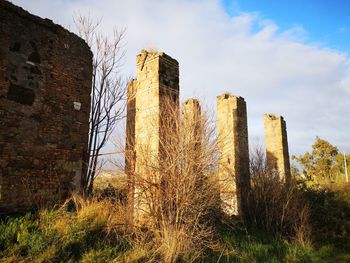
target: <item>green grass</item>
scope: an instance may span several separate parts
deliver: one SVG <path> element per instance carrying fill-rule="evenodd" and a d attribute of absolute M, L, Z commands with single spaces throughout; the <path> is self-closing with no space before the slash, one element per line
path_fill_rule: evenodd
<path fill-rule="evenodd" d="M 103 213 L 112 208 L 106 208 L 107 203 L 103 205 L 100 201 L 83 204 L 77 212 L 70 212 L 64 209 L 59 209 L 3 218 L 0 221 L 0 262 L 140 262 L 147 262 L 152 251 L 135 245 L 118 230 L 113 232 L 109 231 L 111 215 L 115 218 L 116 214 Z M 197 262 L 330 262 L 350 262 L 350 195 L 348 189 L 335 189 L 331 190 L 306 188 L 302 190 L 305 197 L 311 204 L 310 214 L 312 223 L 311 242 L 304 245 L 292 240 L 287 241 L 269 234 L 258 229 L 247 229 L 242 225 L 229 226 L 232 222 L 226 224 L 217 223 L 215 231 L 216 235 L 215 243 L 211 245 Z M 185 256 L 177 262 L 186 262 L 189 260 Z"/>
<path fill-rule="evenodd" d="M 337 262 L 350 262 L 350 252 L 342 250 L 336 249 L 330 246 L 322 246 L 317 248 L 309 244 L 303 245 L 290 241 L 290 242 L 277 238 L 273 237 L 268 234 L 255 229 L 247 230 L 236 228 L 230 228 L 227 226 L 221 225 L 218 230 L 221 243 L 221 251 L 211 252 L 209 256 L 201 261 L 206 262 L 245 262 L 249 263 L 258 262 L 327 262 L 336 262 L 333 260 L 337 259 Z"/>
<path fill-rule="evenodd" d="M 43 217 L 39 218 L 37 214 L 31 214 L 29 213 L 24 216 L 20 216 L 11 218 L 9 217 L 3 220 L 0 224 L 0 262 L 15 262 L 23 260 L 25 262 L 107 262 L 112 259 L 117 257 L 119 253 L 125 252 L 128 245 L 125 241 L 115 240 L 110 240 L 108 236 L 105 232 L 104 226 L 98 224 L 94 225 L 83 223 L 67 221 L 67 231 L 64 235 L 53 226 L 59 219 L 57 215 L 58 211 L 50 211 Z"/>
<path fill-rule="evenodd" d="M 126 243 L 111 241 L 102 228 L 98 227 L 89 229 L 87 225 L 75 224 L 71 225 L 67 234 L 62 236 L 48 224 L 44 227 L 40 226 L 39 220 L 35 215 L 27 214 L 23 216 L 4 219 L 0 225 L 1 236 L 0 241 L 0 261 L 14 262 L 22 260 L 29 262 L 109 262 L 113 259 L 117 262 L 124 262 L 126 253 L 132 252 L 131 247 Z M 335 248 L 329 245 L 316 248 L 310 245 L 302 245 L 273 237 L 256 229 L 248 231 L 241 228 L 232 228 L 221 224 L 217 226 L 218 245 L 208 251 L 198 262 L 277 262 L 350 262 L 350 252 Z M 54 220 L 54 216 L 49 214 L 47 220 Z M 145 260 L 133 262 L 144 262 Z"/>

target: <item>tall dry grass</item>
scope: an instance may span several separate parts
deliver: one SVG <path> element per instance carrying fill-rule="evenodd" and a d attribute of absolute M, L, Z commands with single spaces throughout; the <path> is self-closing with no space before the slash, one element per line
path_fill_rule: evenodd
<path fill-rule="evenodd" d="M 103 231 L 105 235 L 125 234 L 127 229 L 125 209 L 125 205 L 113 199 L 105 198 L 101 199 L 95 197 L 85 198 L 74 193 L 64 204 L 55 211 L 55 219 L 50 218 L 50 223 L 54 222 L 52 227 L 56 230 L 63 236 L 67 235 L 71 230 L 72 225 L 78 224 L 84 226 L 86 230 L 99 229 Z M 51 213 L 50 210 L 44 209 L 40 211 L 40 218 L 45 218 L 48 213 Z M 41 221 L 45 224 L 45 219 Z"/>

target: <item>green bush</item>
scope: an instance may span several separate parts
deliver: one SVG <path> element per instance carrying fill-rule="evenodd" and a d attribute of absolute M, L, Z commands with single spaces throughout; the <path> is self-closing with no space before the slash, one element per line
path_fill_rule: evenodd
<path fill-rule="evenodd" d="M 350 195 L 348 191 L 338 190 L 333 191 L 326 188 L 317 188 L 308 188 L 304 189 L 304 197 L 308 200 L 310 208 L 310 220 L 312 227 L 312 238 L 317 244 L 324 245 L 331 245 L 350 250 Z"/>

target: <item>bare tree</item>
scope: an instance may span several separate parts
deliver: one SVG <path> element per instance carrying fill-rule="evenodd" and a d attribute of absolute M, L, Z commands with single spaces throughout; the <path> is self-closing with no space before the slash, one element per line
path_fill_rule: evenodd
<path fill-rule="evenodd" d="M 89 195 L 93 189 L 94 180 L 101 163 L 99 159 L 100 151 L 106 144 L 114 128 L 116 123 L 124 117 L 126 86 L 126 82 L 122 79 L 120 71 L 125 54 L 122 43 L 125 36 L 125 29 L 121 30 L 115 29 L 112 37 L 103 34 L 99 29 L 101 20 L 95 22 L 88 16 L 79 16 L 75 21 L 79 35 L 87 42 L 93 53 L 93 71 L 92 78 L 91 107 L 89 123 L 88 160 L 86 164 L 86 171 L 83 175 L 82 180 L 82 191 L 84 195 Z"/>

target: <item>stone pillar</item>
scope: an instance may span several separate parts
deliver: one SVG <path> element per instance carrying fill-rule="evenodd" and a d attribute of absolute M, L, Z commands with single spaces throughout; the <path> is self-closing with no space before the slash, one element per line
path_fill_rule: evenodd
<path fill-rule="evenodd" d="M 186 155 L 184 159 L 185 159 L 186 163 L 185 170 L 190 171 L 189 174 L 198 173 L 197 165 L 199 156 L 202 152 L 201 151 L 201 146 L 203 129 L 203 125 L 201 115 L 201 108 L 198 100 L 194 99 L 187 99 L 183 104 L 183 124 L 182 128 L 183 140 L 183 144 L 185 148 L 184 154 Z"/>
<path fill-rule="evenodd" d="M 201 131 L 200 132 L 201 120 L 201 108 L 198 100 L 196 99 L 187 99 L 183 104 L 183 118 L 184 136 L 185 136 L 189 139 L 193 139 L 197 140 L 201 139 L 198 136 Z"/>
<path fill-rule="evenodd" d="M 291 179 L 289 155 L 287 136 L 286 123 L 281 115 L 280 116 L 269 114 L 264 114 L 264 122 L 265 136 L 266 152 L 268 164 L 272 169 L 276 169 L 279 173 L 281 179 L 287 182 Z"/>
<path fill-rule="evenodd" d="M 137 87 L 135 95 L 135 106 L 136 110 L 135 121 L 135 153 L 136 157 L 135 166 L 134 216 L 137 221 L 142 220 L 152 204 L 150 204 L 148 198 L 151 194 L 148 190 L 141 187 L 146 180 L 147 183 L 160 184 L 156 171 L 161 165 L 160 161 L 161 157 L 160 155 L 162 146 L 168 139 L 163 131 L 165 126 L 178 121 L 173 119 L 175 114 L 169 117 L 167 116 L 170 108 L 175 110 L 179 108 L 179 69 L 178 62 L 174 59 L 162 52 L 156 52 L 143 50 L 137 57 Z"/>
<path fill-rule="evenodd" d="M 250 185 L 249 162 L 248 130 L 247 125 L 247 119 L 246 104 L 244 98 L 230 95 L 231 94 L 224 94 L 217 97 L 218 133 L 218 144 L 220 152 L 219 169 L 219 174 L 221 186 L 221 191 L 220 195 L 224 211 L 230 215 L 240 215 L 244 219 L 244 213 L 247 208 L 247 196 Z"/>
<path fill-rule="evenodd" d="M 135 159 L 135 128 L 136 102 L 135 98 L 136 92 L 136 87 L 137 83 L 136 80 L 132 80 L 128 83 L 127 96 L 127 109 L 126 130 L 126 134 L 125 157 L 125 173 L 127 174 L 128 178 L 129 191 L 128 196 L 128 206 L 130 215 L 132 216 L 134 203 L 134 191 Z"/>

